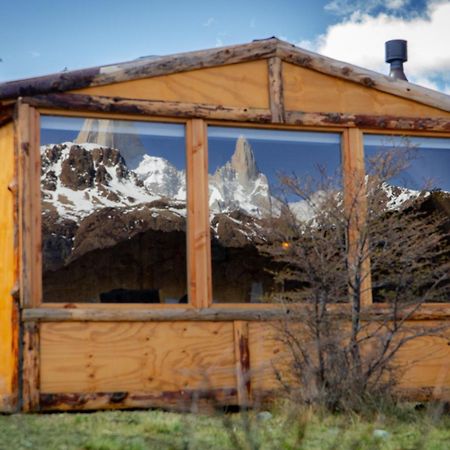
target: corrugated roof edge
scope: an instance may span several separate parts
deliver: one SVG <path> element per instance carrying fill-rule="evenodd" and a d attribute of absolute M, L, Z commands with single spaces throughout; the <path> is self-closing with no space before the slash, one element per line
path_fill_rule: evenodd
<path fill-rule="evenodd" d="M 308 51 L 273 37 L 268 39 L 256 40 L 250 43 L 157 57 L 145 58 L 122 63 L 64 72 L 39 77 L 0 83 L 0 100 L 13 99 L 22 96 L 31 96 L 72 90 L 170 74 L 192 70 L 264 59 L 276 56 L 284 61 L 394 95 L 450 112 L 450 96 L 406 81 L 397 80 L 381 74 Z"/>

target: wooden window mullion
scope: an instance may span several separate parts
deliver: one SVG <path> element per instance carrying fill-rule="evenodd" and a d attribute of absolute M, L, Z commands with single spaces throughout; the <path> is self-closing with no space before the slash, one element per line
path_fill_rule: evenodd
<path fill-rule="evenodd" d="M 343 134 L 343 145 L 342 162 L 344 193 L 344 206 L 348 220 L 348 256 L 349 270 L 355 273 L 355 269 L 361 277 L 361 306 L 367 306 L 372 304 L 371 278 L 370 260 L 367 254 L 368 249 L 367 234 L 367 204 L 365 184 L 364 152 L 363 143 L 363 134 L 361 130 L 356 128 L 347 128 Z M 358 263 L 358 258 L 362 258 L 360 270 L 354 268 Z M 363 237 L 362 233 L 366 234 L 365 243 Z M 353 277 L 352 272 L 349 277 Z"/>
<path fill-rule="evenodd" d="M 188 295 L 191 305 L 196 308 L 206 308 L 212 303 L 211 253 L 208 199 L 208 170 L 207 127 L 205 122 L 200 119 L 193 119 L 187 122 L 186 136 L 187 150 L 187 223 L 188 281 Z"/>

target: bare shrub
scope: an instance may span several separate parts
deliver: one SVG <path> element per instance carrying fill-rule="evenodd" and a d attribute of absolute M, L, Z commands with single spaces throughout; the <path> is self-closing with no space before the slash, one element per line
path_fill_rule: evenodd
<path fill-rule="evenodd" d="M 264 251 L 277 261 L 282 269 L 276 274 L 279 289 L 270 298 L 286 305 L 288 318 L 280 325 L 279 336 L 289 350 L 292 363 L 287 372 L 278 371 L 279 378 L 296 400 L 325 406 L 331 410 L 359 409 L 367 406 L 369 400 L 392 393 L 401 369 L 395 356 L 405 344 L 422 336 L 439 333 L 440 329 L 413 324 L 410 320 L 426 301 L 441 301 L 449 295 L 449 250 L 448 217 L 436 211 L 431 212 L 422 207 L 429 197 L 437 194 L 424 191 L 415 193 L 390 185 L 389 181 L 406 167 L 413 156 L 414 149 L 406 145 L 372 157 L 368 176 L 347 181 L 345 198 L 336 178 L 328 178 L 322 170 L 320 180 L 301 180 L 294 176 L 283 176 L 280 181 L 291 199 L 295 195 L 300 201 L 294 208 L 287 205 L 269 233 Z M 298 207 L 309 213 L 309 218 L 299 217 Z M 370 299 L 373 292 L 375 300 L 383 305 L 370 305 Z"/>

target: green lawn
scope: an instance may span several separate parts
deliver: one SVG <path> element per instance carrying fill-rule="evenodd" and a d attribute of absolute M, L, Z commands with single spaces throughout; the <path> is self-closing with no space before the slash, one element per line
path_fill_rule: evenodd
<path fill-rule="evenodd" d="M 450 417 L 430 412 L 416 412 L 409 406 L 384 415 L 379 414 L 369 420 L 357 415 L 333 415 L 307 411 L 288 418 L 285 412 L 262 413 L 217 415 L 209 416 L 169 413 L 160 411 L 128 412 L 99 412 L 88 414 L 56 414 L 0 416 L 0 450 L 26 449 L 84 449 L 89 450 L 128 449 L 132 450 L 145 449 L 261 449 L 314 449 L 318 450 L 337 449 L 349 450 L 366 449 L 409 449 L 450 450 Z"/>

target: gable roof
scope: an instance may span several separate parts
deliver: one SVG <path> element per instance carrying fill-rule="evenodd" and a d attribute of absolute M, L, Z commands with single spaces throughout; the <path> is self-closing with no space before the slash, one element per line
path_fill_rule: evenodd
<path fill-rule="evenodd" d="M 22 96 L 29 96 L 59 92 L 159 76 L 198 69 L 278 57 L 283 61 L 391 94 L 450 112 L 450 96 L 433 90 L 400 80 L 305 50 L 273 37 L 268 39 L 258 40 L 245 44 L 157 57 L 148 57 L 113 65 L 101 66 L 15 81 L 0 83 L 0 100 L 13 99 Z"/>

